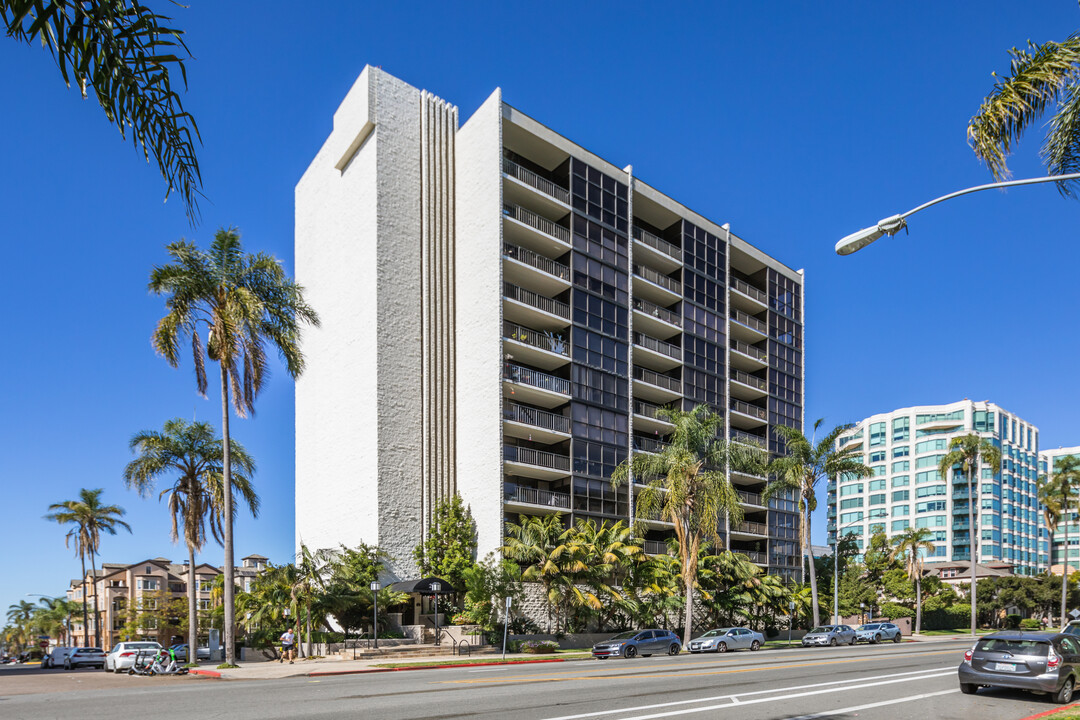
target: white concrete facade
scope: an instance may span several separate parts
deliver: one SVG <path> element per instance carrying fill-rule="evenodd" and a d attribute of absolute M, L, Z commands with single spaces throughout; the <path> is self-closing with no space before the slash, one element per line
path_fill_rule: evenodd
<path fill-rule="evenodd" d="M 864 479 L 842 478 L 828 484 L 829 544 L 833 543 L 838 528 L 842 536 L 855 534 L 861 552 L 875 531 L 883 531 L 891 538 L 912 527 L 929 528 L 937 551 L 925 559 L 928 564 L 969 559 L 970 530 L 967 509 L 967 482 L 961 476 L 942 477 L 937 469 L 953 438 L 973 433 L 994 443 L 1002 453 L 1002 468 L 992 468 L 981 464 L 976 480 L 979 503 L 976 516 L 979 563 L 1012 563 L 1017 574 L 1036 574 L 1048 568 L 1048 549 L 1037 493 L 1038 428 L 993 403 L 964 400 L 952 404 L 909 407 L 867 417 L 838 439 L 838 448 L 853 450 L 875 473 Z"/>
<path fill-rule="evenodd" d="M 502 546 L 505 524 L 523 515 L 565 513 L 566 520 L 629 521 L 633 515 L 633 488 L 611 489 L 610 470 L 632 452 L 656 452 L 673 426 L 655 417 L 658 407 L 707 404 L 726 418 L 734 441 L 754 441 L 775 452 L 772 424 L 803 426 L 803 275 L 662 193 L 506 104 L 497 89 L 459 129 L 456 108 L 369 66 L 335 113 L 333 131 L 296 188 L 296 275 L 323 318 L 323 328 L 304 337 L 309 366 L 296 388 L 297 540 L 313 548 L 376 543 L 396 559 L 390 572 L 400 580 L 415 575 L 411 551 L 425 537 L 435 501 L 459 492 L 477 522 L 480 557 Z M 746 502 L 747 521 L 725 533 L 727 543 L 770 571 L 790 578 L 800 565 L 794 502 L 783 498 L 762 505 L 763 477 L 732 475 Z M 660 553 L 670 525 L 656 521 L 646 539 L 647 551 Z"/>
<path fill-rule="evenodd" d="M 1047 527 L 1048 542 L 1052 542 L 1052 547 L 1050 563 L 1052 572 L 1058 574 L 1064 571 L 1067 561 L 1070 573 L 1080 571 L 1080 522 L 1076 519 L 1079 506 L 1075 505 L 1063 518 L 1059 519 L 1055 532 L 1051 535 Z M 1039 451 L 1039 476 L 1051 477 L 1054 473 L 1056 462 L 1065 457 L 1080 458 L 1080 446 L 1043 450 Z M 1066 561 L 1066 545 L 1068 549 L 1068 560 Z"/>

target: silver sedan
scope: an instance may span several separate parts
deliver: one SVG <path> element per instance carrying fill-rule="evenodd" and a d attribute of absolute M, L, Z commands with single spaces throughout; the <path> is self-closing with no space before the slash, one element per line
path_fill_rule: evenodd
<path fill-rule="evenodd" d="M 854 645 L 856 641 L 856 631 L 849 626 L 843 625 L 816 626 L 803 637 L 802 642 L 803 647 L 824 645 L 833 646 L 843 643 Z"/>
<path fill-rule="evenodd" d="M 688 648 L 690 653 L 707 652 L 726 652 L 730 650 L 745 649 L 756 651 L 764 644 L 764 636 L 760 633 L 742 627 L 734 627 L 710 630 L 699 637 L 690 641 Z"/>

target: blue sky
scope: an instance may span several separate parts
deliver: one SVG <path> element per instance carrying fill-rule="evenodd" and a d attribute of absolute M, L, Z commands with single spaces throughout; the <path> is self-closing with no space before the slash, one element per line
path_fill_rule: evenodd
<path fill-rule="evenodd" d="M 273 252 L 292 270 L 293 187 L 330 129 L 332 112 L 367 62 L 458 104 L 465 119 L 499 85 L 508 102 L 617 165 L 633 164 L 637 175 L 785 262 L 807 271 L 807 418 L 833 424 L 912 404 L 988 398 L 1039 426 L 1043 448 L 1080 444 L 1074 362 L 1078 340 L 1064 310 L 1076 307 L 1076 292 L 1062 270 L 1077 267 L 1079 206 L 1047 186 L 982 193 L 933 208 L 911 219 L 911 235 L 887 239 L 849 258 L 831 251 L 837 238 L 947 192 L 990 180 L 965 143 L 965 126 L 1015 44 L 1063 39 L 1080 25 L 1076 2 L 768 3 L 689 3 L 678 12 L 636 3 L 382 3 L 260 3 L 196 3 L 188 10 L 153 1 L 184 27 L 192 53 L 186 106 L 199 119 L 204 193 L 201 226 L 190 229 L 175 198 L 163 204 L 165 185 L 92 103 L 66 87 L 42 49 L 1 41 L 0 192 L 7 279 L 0 287 L 0 301 L 8 310 L 0 419 L 1 609 L 30 593 L 60 594 L 79 568 L 58 527 L 41 519 L 49 503 L 75 497 L 80 487 L 104 487 L 106 500 L 124 505 L 135 532 L 103 540 L 103 555 L 110 562 L 184 556 L 169 540 L 165 507 L 124 489 L 121 477 L 131 434 L 177 416 L 220 422 L 219 398 L 198 398 L 190 362 L 175 371 L 153 353 L 148 338 L 164 304 L 145 290 L 150 267 L 165 260 L 163 245 L 183 237 L 205 244 L 218 226 L 239 226 L 249 249 Z M 256 552 L 286 562 L 293 546 L 293 387 L 280 367 L 259 400 L 257 418 L 233 422 L 235 436 L 257 457 L 263 509 L 257 521 L 243 515 L 237 525 L 237 557 Z M 1012 164 L 1017 177 L 1039 175 L 1040 131 L 1029 134 Z M 202 558 L 220 565 L 220 548 L 211 545 Z"/>

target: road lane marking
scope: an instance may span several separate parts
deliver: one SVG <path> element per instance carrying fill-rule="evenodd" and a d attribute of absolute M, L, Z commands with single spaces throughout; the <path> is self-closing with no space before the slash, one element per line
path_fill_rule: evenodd
<path fill-rule="evenodd" d="M 924 680 L 949 676 L 955 672 L 951 667 L 948 671 L 935 674 L 881 681 L 836 688 L 825 688 L 806 692 L 770 697 L 755 698 L 737 703 L 731 701 L 733 697 L 727 697 L 728 702 L 703 707 L 691 708 L 627 717 L 626 720 L 650 720 L 730 708 L 737 704 L 741 707 L 746 705 L 776 702 L 829 693 L 914 681 Z M 852 708 L 819 713 L 807 717 L 834 716 L 838 714 L 865 708 L 869 708 L 915 699 L 957 691 L 954 689 L 937 693 L 921 695 L 894 701 L 889 701 Z M 666 703 L 659 705 L 625 708 L 619 712 L 631 712 L 658 707 L 668 707 L 676 703 Z M 545 719 L 548 720 L 572 720 L 583 716 L 576 715 Z"/>
<path fill-rule="evenodd" d="M 895 704 L 909 702 L 958 692 L 957 688 L 948 690 L 923 694 L 874 703 L 833 710 L 791 718 L 790 720 L 814 720 L 820 718 L 831 718 L 843 714 Z"/>
<path fill-rule="evenodd" d="M 496 667 L 492 668 L 486 668 L 473 670 L 467 671 L 471 673 L 496 672 L 501 671 L 505 671 L 505 667 Z"/>
<path fill-rule="evenodd" d="M 821 688 L 855 682 L 861 682 L 897 678 L 914 679 L 918 680 L 924 677 L 913 678 L 909 677 L 915 675 L 931 677 L 936 675 L 926 675 L 930 673 L 941 672 L 947 674 L 953 671 L 951 664 L 946 668 L 925 668 L 921 670 L 887 674 L 860 678 L 825 682 L 755 691 L 749 691 L 740 693 L 661 703 L 630 708 L 637 711 L 679 705 L 685 705 L 729 699 L 735 704 L 745 704 L 740 698 L 783 692 L 789 692 L 814 688 Z M 557 718 L 550 718 L 546 720 L 577 720 L 625 712 L 626 708 L 585 713 Z"/>
<path fill-rule="evenodd" d="M 622 675 L 586 675 L 582 673 L 600 672 L 599 668 L 594 669 L 583 669 L 581 673 L 573 674 L 566 672 L 556 674 L 522 675 L 491 678 L 461 679 L 438 681 L 434 684 L 460 684 L 495 683 L 568 681 L 575 680 L 642 680 L 642 673 Z M 730 669 L 675 672 L 659 669 L 655 676 L 665 678 L 704 677 L 708 676 L 772 670 L 782 670 L 829 665 L 860 663 L 867 662 L 868 657 L 853 658 L 773 665 L 755 665 Z M 953 655 L 959 652 L 955 650 L 944 651 L 913 653 L 904 654 L 902 658 L 937 655 Z M 890 656 L 893 660 L 898 656 Z"/>

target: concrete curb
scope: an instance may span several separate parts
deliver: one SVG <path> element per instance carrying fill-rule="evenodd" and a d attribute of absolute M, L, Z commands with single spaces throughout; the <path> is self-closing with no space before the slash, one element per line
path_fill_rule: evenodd
<path fill-rule="evenodd" d="M 498 662 L 481 662 L 428 665 L 419 665 L 394 668 L 373 668 L 339 671 L 321 671 L 306 673 L 306 677 L 314 677 L 376 673 L 418 670 L 441 669 L 449 669 L 467 667 L 485 667 L 511 665 L 521 665 L 545 663 L 558 663 L 570 661 L 562 658 Z"/>
<path fill-rule="evenodd" d="M 1033 720 L 1056 714 L 1063 711 L 1080 707 L 1080 703 L 1075 703 L 1066 705 L 1050 710 L 1023 718 L 1020 720 Z"/>

